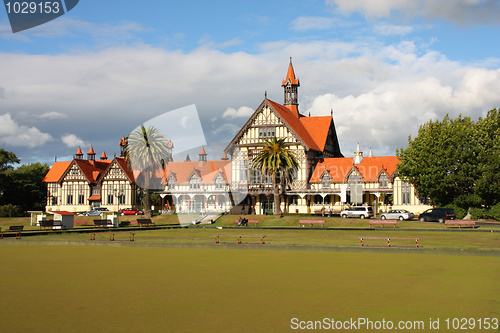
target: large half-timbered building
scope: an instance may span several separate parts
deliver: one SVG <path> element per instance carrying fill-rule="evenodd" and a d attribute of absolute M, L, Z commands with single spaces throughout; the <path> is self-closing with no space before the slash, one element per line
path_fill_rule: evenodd
<path fill-rule="evenodd" d="M 341 151 L 332 112 L 327 116 L 307 116 L 300 113 L 298 99 L 299 80 L 296 75 L 290 58 L 287 74 L 281 85 L 284 90 L 284 103 L 280 104 L 268 98 L 267 94 L 255 111 L 225 149 L 223 158 L 219 160 L 207 160 L 207 154 L 202 146 L 197 161 L 191 161 L 188 155 L 185 161 L 169 161 L 163 169 L 155 172 L 161 179 L 161 189 L 157 189 L 167 206 L 162 209 L 174 209 L 182 214 L 197 211 L 214 212 L 225 212 L 230 210 L 252 214 L 265 214 L 274 210 L 272 180 L 258 170 L 252 169 L 252 160 L 264 146 L 265 139 L 276 137 L 284 140 L 299 162 L 299 167 L 281 199 L 282 211 L 293 213 L 311 213 L 325 208 L 337 212 L 352 204 L 388 207 L 405 209 L 418 213 L 428 208 L 425 198 L 419 198 L 413 186 L 401 180 L 395 171 L 399 160 L 396 156 L 374 157 L 371 152 L 365 157 L 359 146 L 352 157 L 344 157 Z M 82 212 L 94 207 L 102 206 L 115 211 L 119 208 L 139 208 L 138 189 L 134 175 L 123 156 L 125 141 L 121 138 L 122 156 L 108 160 L 104 153 L 97 161 L 92 146 L 85 160 L 80 148 L 72 161 L 55 163 L 45 178 L 48 190 L 47 211 L 64 210 L 75 212 Z"/>

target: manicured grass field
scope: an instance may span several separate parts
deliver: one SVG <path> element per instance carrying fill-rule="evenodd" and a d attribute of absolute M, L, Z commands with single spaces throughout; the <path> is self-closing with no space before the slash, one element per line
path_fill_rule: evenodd
<path fill-rule="evenodd" d="M 146 247 L 68 246 L 27 245 L 23 242 L 18 245 L 0 244 L 1 327 L 3 332 L 271 332 L 291 332 L 292 318 L 306 322 L 332 318 L 339 320 L 366 318 L 372 321 L 423 322 L 425 332 L 429 331 L 429 320 L 440 320 L 440 332 L 454 331 L 445 329 L 445 318 L 500 318 L 500 256 L 475 256 L 356 253 L 295 251 L 151 248 Z M 360 327 L 357 332 L 375 331 Z M 401 332 L 412 332 L 416 330 L 397 330 Z"/>

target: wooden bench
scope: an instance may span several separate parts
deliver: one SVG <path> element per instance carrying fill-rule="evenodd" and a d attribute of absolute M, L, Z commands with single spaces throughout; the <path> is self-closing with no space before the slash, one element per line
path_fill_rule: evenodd
<path fill-rule="evenodd" d="M 259 220 L 257 219 L 249 219 L 246 221 L 249 221 L 245 224 L 249 225 L 247 224 L 255 224 L 255 226 L 258 226 Z M 237 219 L 234 222 L 237 226 L 239 222 L 239 219 Z"/>
<path fill-rule="evenodd" d="M 112 227 L 113 225 L 111 220 L 95 219 L 93 221 L 95 225 L 95 226 L 100 227 Z"/>
<path fill-rule="evenodd" d="M 303 219 L 299 221 L 299 226 L 301 225 L 303 226 L 307 224 L 309 224 L 312 228 L 313 226 L 314 225 L 320 225 L 324 228 L 325 220 L 316 220 L 312 219 L 312 220 Z"/>
<path fill-rule="evenodd" d="M 215 235 L 215 243 L 218 244 L 220 243 L 220 237 L 236 237 L 237 243 L 238 244 L 243 244 L 242 242 L 242 238 L 245 237 L 247 237 L 260 238 L 261 244 L 265 244 L 264 238 L 267 237 L 264 235 Z"/>
<path fill-rule="evenodd" d="M 129 226 L 131 222 L 129 221 L 123 221 L 119 223 L 119 227 L 127 227 Z"/>
<path fill-rule="evenodd" d="M 419 242 L 419 238 L 414 238 L 396 237 L 360 237 L 361 245 L 359 246 L 364 246 L 364 240 L 369 239 L 382 239 L 387 240 L 387 247 L 391 247 L 391 239 L 394 240 L 415 240 L 416 244 L 416 248 L 418 248 L 419 247 L 418 242 Z"/>
<path fill-rule="evenodd" d="M 96 234 L 94 233 L 90 233 L 90 241 L 96 241 Z M 109 241 L 115 241 L 115 235 L 114 233 L 110 233 L 109 237 Z M 129 241 L 135 241 L 134 237 L 135 235 L 134 233 L 130 233 L 129 236 Z"/>
<path fill-rule="evenodd" d="M 327 214 L 327 210 L 325 208 L 324 212 L 324 214 L 322 210 L 323 209 L 315 209 L 314 211 L 314 215 L 321 215 L 325 214 L 325 215 Z"/>
<path fill-rule="evenodd" d="M 384 225 L 390 225 L 394 226 L 395 229 L 398 221 L 384 220 L 370 220 L 369 224 L 370 228 L 373 225 L 381 225 L 383 229 L 384 227 Z"/>
<path fill-rule="evenodd" d="M 40 230 L 42 230 L 42 228 L 46 229 L 48 228 L 52 229 L 54 225 L 54 220 L 41 220 L 39 223 Z"/>
<path fill-rule="evenodd" d="M 475 228 L 476 221 L 466 220 L 451 220 L 449 221 L 445 221 L 445 225 L 446 229 L 448 226 L 459 226 L 459 229 L 461 229 L 461 226 L 472 226 L 474 230 Z"/>
<path fill-rule="evenodd" d="M 22 232 L 24 228 L 24 226 L 20 225 L 22 226 L 17 225 L 19 226 L 10 226 L 8 227 L 10 228 L 3 232 L 1 232 L 1 237 L 3 240 L 4 233 L 15 233 L 16 239 L 20 239 L 21 237 Z"/>
<path fill-rule="evenodd" d="M 154 223 L 150 220 L 152 219 L 137 219 L 137 222 L 141 228 L 143 225 L 148 226 L 154 225 Z"/>

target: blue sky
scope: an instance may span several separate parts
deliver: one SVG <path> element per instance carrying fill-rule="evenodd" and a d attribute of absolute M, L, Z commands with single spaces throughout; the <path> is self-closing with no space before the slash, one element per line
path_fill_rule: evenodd
<path fill-rule="evenodd" d="M 345 156 L 351 156 L 358 142 L 366 152 L 371 148 L 375 155 L 394 155 L 397 147 L 405 147 L 409 135 L 416 135 L 419 125 L 431 119 L 442 119 L 447 113 L 454 117 L 460 114 L 476 119 L 500 104 L 500 56 L 498 38 L 500 34 L 500 5 L 498 1 L 466 0 L 432 0 L 224 1 L 112 1 L 82 0 L 73 10 L 56 20 L 25 31 L 12 34 L 4 7 L 0 9 L 0 147 L 16 153 L 23 163 L 70 159 L 79 146 L 86 152 L 91 144 L 98 155 L 104 150 L 109 157 L 119 152 L 118 140 L 143 122 L 169 111 L 194 104 L 198 111 L 211 158 L 220 158 L 226 145 L 262 101 L 266 90 L 270 99 L 282 103 L 281 81 L 285 76 L 290 56 L 301 83 L 299 90 L 299 109 L 303 114 L 326 115 L 333 109 L 341 148 Z"/>

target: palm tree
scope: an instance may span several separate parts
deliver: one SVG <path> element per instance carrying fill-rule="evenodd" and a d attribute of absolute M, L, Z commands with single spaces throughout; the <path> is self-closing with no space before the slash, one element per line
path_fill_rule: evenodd
<path fill-rule="evenodd" d="M 151 218 L 151 208 L 150 191 L 152 187 L 151 180 L 155 178 L 155 173 L 162 169 L 171 158 L 171 150 L 168 139 L 156 128 L 152 126 L 146 127 L 142 125 L 134 130 L 128 137 L 127 144 L 125 148 L 125 155 L 133 171 L 139 171 L 141 176 L 141 184 L 145 191 L 144 206 L 145 204 L 145 218 Z"/>
<path fill-rule="evenodd" d="M 261 173 L 271 176 L 274 194 L 274 215 L 277 219 L 281 217 L 280 198 L 280 184 L 282 193 L 286 185 L 286 182 L 290 180 L 292 174 L 299 168 L 299 164 L 294 153 L 290 151 L 285 143 L 285 139 L 279 139 L 273 136 L 273 138 L 266 140 L 264 147 L 252 161 L 252 167 L 261 171 Z"/>

